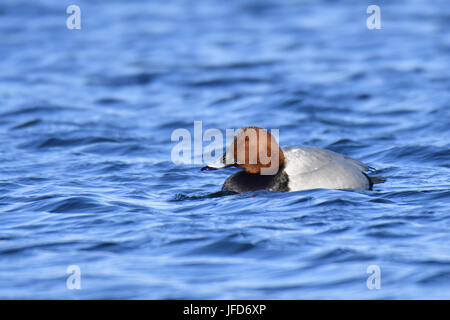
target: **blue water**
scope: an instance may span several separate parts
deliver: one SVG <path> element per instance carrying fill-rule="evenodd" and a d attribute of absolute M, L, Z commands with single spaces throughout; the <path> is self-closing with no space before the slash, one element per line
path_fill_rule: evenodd
<path fill-rule="evenodd" d="M 0 11 L 0 298 L 55 299 L 386 299 L 450 298 L 450 7 L 447 0 L 361 1 L 228 0 L 124 1 L 39 1 L 1 0 Z M 377 173 L 388 180 L 371 191 L 318 190 L 286 193 L 257 192 L 235 195 L 218 193 L 224 180 L 237 169 L 201 172 L 201 164 L 174 164 L 171 160 L 171 133 L 179 127 L 193 132 L 193 121 L 202 121 L 203 128 L 233 129 L 249 125 L 280 129 L 280 146 L 307 145 L 331 149 L 359 159 L 378 169 Z M 381 7 L 382 30 L 368 30 L 366 7 L 372 3 Z M 66 29 L 67 5 L 74 4 L 81 6 L 81 30 Z M 68 290 L 66 269 L 75 264 L 81 270 L 81 290 Z M 366 284 L 370 265 L 381 268 L 381 289 L 369 290 Z"/>

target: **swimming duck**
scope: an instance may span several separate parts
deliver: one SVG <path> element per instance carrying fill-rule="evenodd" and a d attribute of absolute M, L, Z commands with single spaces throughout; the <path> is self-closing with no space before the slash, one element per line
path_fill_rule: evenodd
<path fill-rule="evenodd" d="M 244 169 L 227 178 L 223 185 L 221 190 L 239 193 L 249 191 L 264 190 L 284 192 L 323 188 L 332 189 L 372 190 L 373 184 L 384 182 L 384 178 L 370 176 L 366 173 L 374 169 L 361 162 L 329 150 L 312 147 L 290 147 L 280 148 L 276 140 L 267 130 L 257 127 L 246 127 L 239 130 L 232 143 L 227 149 L 224 155 L 215 163 L 202 168 L 202 170 L 212 170 L 233 166 Z"/>

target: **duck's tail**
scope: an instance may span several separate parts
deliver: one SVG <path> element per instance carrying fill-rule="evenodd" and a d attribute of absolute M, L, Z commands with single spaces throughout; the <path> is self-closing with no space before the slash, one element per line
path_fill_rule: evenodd
<path fill-rule="evenodd" d="M 382 183 L 386 182 L 386 178 L 379 176 L 370 176 L 364 173 L 367 178 L 369 181 L 369 190 L 372 190 L 373 185 L 376 184 Z"/>

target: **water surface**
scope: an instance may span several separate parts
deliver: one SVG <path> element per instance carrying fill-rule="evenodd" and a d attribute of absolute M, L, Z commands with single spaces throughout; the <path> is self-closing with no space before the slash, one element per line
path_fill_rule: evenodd
<path fill-rule="evenodd" d="M 260 0 L 200 1 L 77 1 L 82 11 L 82 30 L 67 30 L 65 9 L 72 1 L 38 1 L 1 0 L 0 13 L 0 298 L 12 299 L 389 299 L 450 298 L 450 32 L 450 10 L 447 1 L 377 1 L 382 13 L 382 30 L 367 30 L 367 1 L 264 1 Z M 317 190 L 286 193 L 258 192 L 234 195 L 218 193 L 224 180 L 237 169 L 201 172 L 201 164 L 177 165 L 171 161 L 171 133 L 179 127 L 193 131 L 193 121 L 202 121 L 203 128 L 238 128 L 249 125 L 280 129 L 280 146 L 305 145 L 326 148 L 357 158 L 378 169 L 389 180 L 370 191 Z M 66 268 L 76 264 L 81 270 L 81 290 L 68 290 Z M 381 268 L 381 290 L 367 289 L 367 268 L 373 264 Z"/>

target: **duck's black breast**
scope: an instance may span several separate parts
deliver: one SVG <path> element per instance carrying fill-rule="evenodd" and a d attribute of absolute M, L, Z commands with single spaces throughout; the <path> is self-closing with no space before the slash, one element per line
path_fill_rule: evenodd
<path fill-rule="evenodd" d="M 222 187 L 222 191 L 229 191 L 238 193 L 251 191 L 262 190 L 276 191 L 281 192 L 285 192 L 289 191 L 288 184 L 289 180 L 288 176 L 284 170 L 279 170 L 276 175 L 268 175 L 250 174 L 243 171 L 238 172 L 229 177 L 224 183 Z"/>

